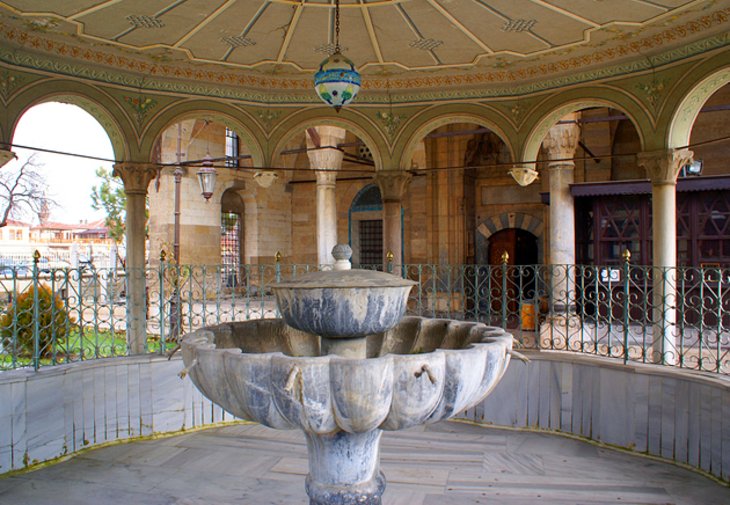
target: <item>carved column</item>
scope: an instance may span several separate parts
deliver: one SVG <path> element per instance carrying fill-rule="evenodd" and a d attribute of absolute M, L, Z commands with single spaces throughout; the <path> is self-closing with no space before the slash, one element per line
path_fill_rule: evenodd
<path fill-rule="evenodd" d="M 573 160 L 580 137 L 580 129 L 577 123 L 577 113 L 572 113 L 562 118 L 561 122 L 550 129 L 542 143 L 543 148 L 548 159 L 550 200 L 549 213 L 549 262 L 552 266 L 552 299 L 554 311 L 559 312 L 569 309 L 575 303 L 574 280 L 571 270 L 575 264 L 575 233 L 574 202 L 569 187 L 574 181 L 574 172 L 575 164 Z"/>
<path fill-rule="evenodd" d="M 638 165 L 644 168 L 652 186 L 652 199 L 653 279 L 653 324 L 652 361 L 659 363 L 676 364 L 678 357 L 676 351 L 676 311 L 677 301 L 676 278 L 676 240 L 676 181 L 681 168 L 692 161 L 693 153 L 687 149 L 679 150 L 671 149 L 642 153 L 637 156 Z"/>
<path fill-rule="evenodd" d="M 387 251 L 393 252 L 394 264 L 401 264 L 403 256 L 401 211 L 402 205 L 402 200 L 412 176 L 400 170 L 381 170 L 375 176 L 375 181 L 379 186 L 383 203 L 383 244 L 384 264 L 387 263 Z"/>
<path fill-rule="evenodd" d="M 140 354 L 146 352 L 146 312 L 145 279 L 145 202 L 148 184 L 155 178 L 157 172 L 153 164 L 128 162 L 114 164 L 114 175 L 122 179 L 127 200 L 126 217 L 126 270 L 127 286 L 126 290 L 127 308 L 127 338 L 129 349 L 132 354 Z"/>
<path fill-rule="evenodd" d="M 344 140 L 346 131 L 341 128 L 329 126 L 321 126 L 308 130 L 306 135 L 309 161 L 312 169 L 316 170 L 316 224 L 318 263 L 321 265 L 334 263 L 334 259 L 331 255 L 331 251 L 337 243 L 337 219 L 335 187 L 336 183 L 336 172 L 341 166 L 344 153 L 335 147 Z"/>

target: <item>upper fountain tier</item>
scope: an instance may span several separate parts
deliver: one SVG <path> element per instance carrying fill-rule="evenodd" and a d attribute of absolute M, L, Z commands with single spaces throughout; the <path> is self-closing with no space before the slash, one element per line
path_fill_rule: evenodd
<path fill-rule="evenodd" d="M 271 288 L 276 295 L 279 308 L 286 323 L 297 329 L 331 339 L 344 338 L 356 338 L 386 331 L 395 326 L 405 313 L 408 294 L 416 282 L 378 271 L 352 269 L 339 271 L 322 271 L 307 274 L 298 279 L 277 284 Z"/>

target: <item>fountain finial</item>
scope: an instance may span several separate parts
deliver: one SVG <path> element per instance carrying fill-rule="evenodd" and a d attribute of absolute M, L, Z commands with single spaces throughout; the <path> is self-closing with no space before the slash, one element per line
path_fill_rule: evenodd
<path fill-rule="evenodd" d="M 347 244 L 338 244 L 333 247 L 332 251 L 332 255 L 336 261 L 333 267 L 334 271 L 351 270 L 351 265 L 350 259 L 352 256 L 352 251 L 351 247 Z"/>

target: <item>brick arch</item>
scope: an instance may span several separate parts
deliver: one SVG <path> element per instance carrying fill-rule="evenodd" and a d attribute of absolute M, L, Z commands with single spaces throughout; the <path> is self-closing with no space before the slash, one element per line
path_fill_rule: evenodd
<path fill-rule="evenodd" d="M 538 261 L 544 262 L 544 237 L 545 229 L 544 222 L 541 218 L 534 215 L 522 212 L 505 212 L 500 214 L 489 216 L 480 223 L 476 229 L 476 259 L 477 263 L 486 263 L 488 260 L 487 256 L 488 252 L 489 238 L 495 233 L 504 229 L 515 228 L 523 230 L 531 233 L 537 237 L 538 257 Z"/>

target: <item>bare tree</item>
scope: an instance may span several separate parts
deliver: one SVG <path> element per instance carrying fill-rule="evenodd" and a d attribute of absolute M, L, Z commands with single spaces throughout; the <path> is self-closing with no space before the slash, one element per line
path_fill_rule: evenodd
<path fill-rule="evenodd" d="M 54 202 L 47 196 L 48 188 L 45 178 L 39 171 L 39 166 L 35 159 L 35 155 L 31 155 L 17 170 L 12 170 L 7 164 L 0 169 L 0 228 L 7 226 L 9 218 L 20 218 L 26 211 L 37 215 L 48 210 Z"/>

